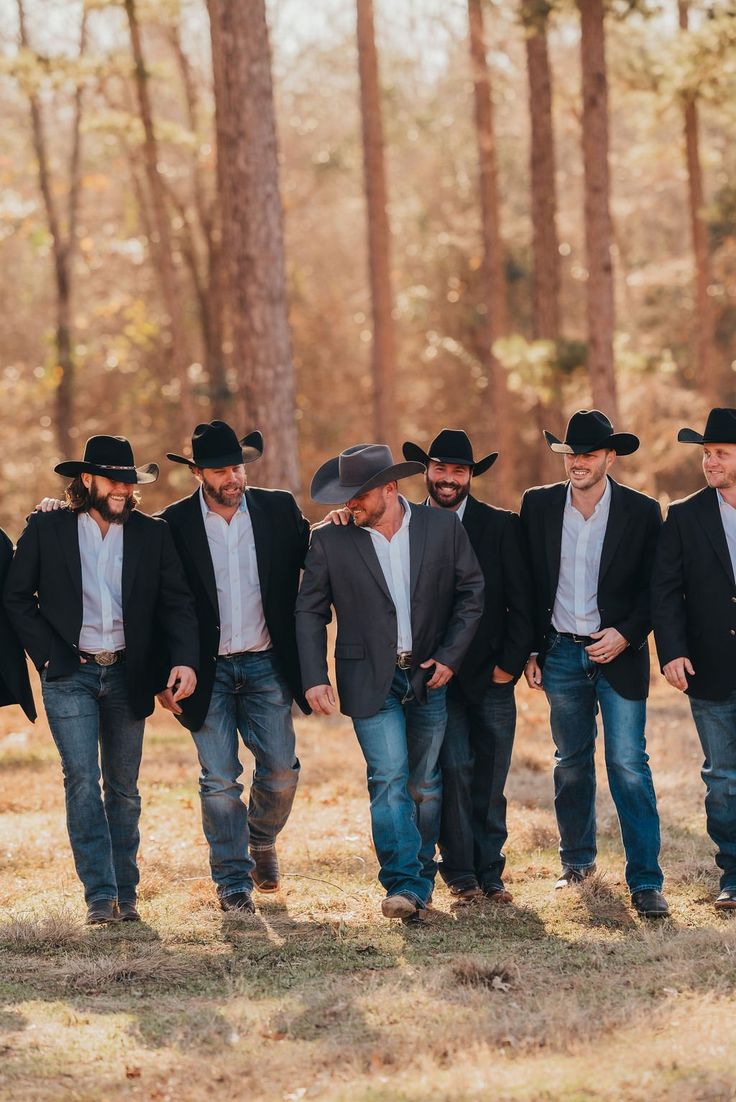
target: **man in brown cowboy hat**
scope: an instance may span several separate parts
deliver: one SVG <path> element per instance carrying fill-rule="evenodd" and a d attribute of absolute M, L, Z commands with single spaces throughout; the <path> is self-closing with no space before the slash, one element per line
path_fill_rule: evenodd
<path fill-rule="evenodd" d="M 296 609 L 298 646 L 307 701 L 318 715 L 335 712 L 336 700 L 327 672 L 327 627 L 333 606 L 337 615 L 336 674 L 342 712 L 350 716 L 367 764 L 373 838 L 380 866 L 379 879 L 387 894 L 381 909 L 386 917 L 417 921 L 423 917 L 432 892 L 436 867 L 434 856 L 440 826 L 441 782 L 438 759 L 446 723 L 445 689 L 469 647 L 482 611 L 483 577 L 463 527 L 452 513 L 411 505 L 398 492 L 398 479 L 424 471 L 420 462 L 395 463 L 387 445 L 353 446 L 321 466 L 312 480 L 311 497 L 320 503 L 347 504 L 353 522 L 345 526 L 326 523 L 313 531 Z"/>
<path fill-rule="evenodd" d="M 464 527 L 484 574 L 484 613 L 458 674 L 449 684 L 447 696 L 448 722 L 440 759 L 443 782 L 442 824 L 439 843 L 442 860 L 438 871 L 459 901 L 483 896 L 502 902 L 511 900 L 502 879 L 505 860 L 502 849 L 507 837 L 505 788 L 513 747 L 516 717 L 514 687 L 525 666 L 533 641 L 533 599 L 524 543 L 518 516 L 480 501 L 470 493 L 472 479 L 488 471 L 499 455 L 495 452 L 475 461 L 470 439 L 463 430 L 442 429 L 425 451 L 413 442 L 403 444 L 404 458 L 426 463 L 427 505 L 455 512 Z"/>
<path fill-rule="evenodd" d="M 291 708 L 293 698 L 305 712 L 309 710 L 303 696 L 294 628 L 294 606 L 310 530 L 290 492 L 248 487 L 244 466 L 261 458 L 264 440 L 257 430 L 242 439 L 222 420 L 198 425 L 193 434 L 191 458 L 168 453 L 169 460 L 188 465 L 199 485 L 193 494 L 167 507 L 161 515 L 169 524 L 197 604 L 202 669 L 194 694 L 177 705 L 168 690 L 158 698 L 192 732 L 201 765 L 200 788 L 203 825 L 210 849 L 211 870 L 221 904 L 225 911 L 253 911 L 252 888 L 271 893 L 279 888 L 279 870 L 275 842 L 291 811 L 299 775 Z M 256 760 L 247 809 L 241 799 L 239 735 Z"/>
<path fill-rule="evenodd" d="M 570 418 L 564 442 L 544 431 L 550 450 L 562 455 L 568 481 L 526 491 L 521 510 L 535 588 L 536 641 L 525 672 L 530 687 L 545 690 L 550 706 L 551 729 L 556 748 L 555 807 L 560 835 L 562 872 L 556 886 L 561 889 L 579 883 L 595 870 L 596 842 L 594 753 L 599 709 L 603 720 L 606 764 L 611 794 L 618 813 L 626 858 L 626 878 L 635 910 L 644 917 L 655 918 L 668 915 L 659 863 L 660 827 L 645 740 L 646 699 L 649 686 L 650 579 L 661 518 L 657 501 L 615 482 L 608 474 L 618 455 L 632 454 L 640 445 L 636 435 L 614 432 L 610 420 L 599 411 L 580 410 Z"/>
<path fill-rule="evenodd" d="M 680 442 L 703 446 L 702 464 L 707 486 L 689 497 L 670 505 L 659 543 L 652 584 L 652 606 L 655 636 L 662 671 L 670 685 L 687 693 L 704 756 L 702 775 L 706 788 L 705 804 L 708 832 L 717 849 L 716 863 L 721 870 L 720 891 L 714 905 L 719 911 L 736 909 L 736 662 L 736 408 L 712 408 L 703 434 L 684 427 L 677 436 Z"/>
<path fill-rule="evenodd" d="M 83 460 L 58 463 L 55 472 L 72 478 L 67 490 L 68 509 L 33 513 L 19 542 L 4 588 L 5 607 L 22 642 L 41 675 L 44 703 L 51 732 L 60 754 L 64 776 L 68 830 L 77 872 L 84 886 L 88 924 L 138 920 L 137 901 L 140 799 L 137 786 L 145 718 L 153 710 L 155 694 L 167 684 L 175 700 L 185 699 L 195 689 L 199 652 L 194 604 L 166 523 L 137 511 L 137 486 L 155 481 L 159 468 L 154 464 L 136 467 L 130 442 L 121 437 L 95 436 L 87 441 Z M 161 658 L 168 659 L 166 672 L 161 676 Z"/>

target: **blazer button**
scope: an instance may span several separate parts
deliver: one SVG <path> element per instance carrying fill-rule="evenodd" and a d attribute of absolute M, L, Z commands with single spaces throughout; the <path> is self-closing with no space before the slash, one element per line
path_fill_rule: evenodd
<path fill-rule="evenodd" d="M 736 603 L 736 596 L 732 596 L 731 600 Z"/>
<path fill-rule="evenodd" d="M 732 636 L 736 636 L 736 630 L 732 629 L 730 631 L 730 635 Z"/>

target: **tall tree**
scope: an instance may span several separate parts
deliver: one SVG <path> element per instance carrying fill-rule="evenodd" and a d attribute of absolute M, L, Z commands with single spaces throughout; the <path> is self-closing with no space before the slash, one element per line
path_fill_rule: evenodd
<path fill-rule="evenodd" d="M 699 144 L 699 121 L 696 91 L 689 89 L 683 93 L 683 123 L 688 184 L 688 192 L 691 232 L 694 261 L 696 311 L 695 318 L 697 373 L 699 387 L 711 407 L 721 405 L 719 369 L 714 333 L 714 308 L 708 289 L 712 280 L 707 228 L 703 213 L 704 205 L 703 177 Z M 689 0 L 678 0 L 679 26 L 684 33 L 689 29 Z"/>
<path fill-rule="evenodd" d="M 514 488 L 514 438 L 509 407 L 510 402 L 505 370 L 494 352 L 494 343 L 501 337 L 508 335 L 508 315 L 505 274 L 505 257 L 501 231 L 496 148 L 491 82 L 486 52 L 483 6 L 484 0 L 468 0 L 469 34 L 478 156 L 483 248 L 482 273 L 485 312 L 482 316 L 482 351 L 488 382 L 489 411 L 492 431 L 501 456 L 496 481 L 498 499 L 505 504 L 510 503 Z"/>
<path fill-rule="evenodd" d="M 288 317 L 283 240 L 283 215 L 279 187 L 278 154 L 270 49 L 264 0 L 235 3 L 230 0 L 208 0 L 212 39 L 216 111 L 218 189 L 222 212 L 222 238 L 226 267 L 224 291 L 233 347 L 233 362 L 238 365 L 246 415 L 250 426 L 263 430 L 267 447 L 258 474 L 268 484 L 298 489 L 297 435 L 295 413 L 295 385 Z"/>
<path fill-rule="evenodd" d="M 135 85 L 143 133 L 143 153 L 153 228 L 155 235 L 155 249 L 163 299 L 168 319 L 171 347 L 171 364 L 173 373 L 180 386 L 180 422 L 179 429 L 182 440 L 186 440 L 194 427 L 195 413 L 193 390 L 189 374 L 189 359 L 187 352 L 185 314 L 178 281 L 164 181 L 161 174 L 159 147 L 155 126 L 149 87 L 149 75 L 145 60 L 136 0 L 124 0 L 124 7 L 127 14 L 134 65 Z"/>
<path fill-rule="evenodd" d="M 71 317 L 73 266 L 76 249 L 77 223 L 81 185 L 81 138 L 84 96 L 81 75 L 74 93 L 69 147 L 65 205 L 59 197 L 64 185 L 53 179 L 48 137 L 38 89 L 33 76 L 27 83 L 27 95 L 30 112 L 32 140 L 37 163 L 38 179 L 52 244 L 56 297 L 55 348 L 56 352 L 55 428 L 57 445 L 61 454 L 70 455 L 71 434 L 74 418 L 75 365 Z M 24 51 L 32 52 L 23 0 L 17 0 L 20 44 Z M 87 8 L 82 11 L 78 52 L 79 61 L 85 53 L 87 37 Z"/>
<path fill-rule="evenodd" d="M 577 0 L 581 23 L 582 107 L 582 138 L 585 197 L 584 203 L 586 252 L 588 273 L 587 292 L 588 369 L 594 406 L 603 410 L 615 423 L 618 417 L 618 407 L 613 348 L 615 319 L 610 200 L 608 107 L 608 87 L 605 48 L 604 0 Z"/>
<path fill-rule="evenodd" d="M 398 443 L 396 435 L 395 386 L 396 356 L 391 269 L 391 240 L 389 220 L 378 60 L 375 38 L 373 0 L 357 0 L 357 40 L 360 83 L 365 193 L 366 197 L 369 270 L 373 323 L 372 370 L 374 393 L 374 436 L 394 446 Z"/>

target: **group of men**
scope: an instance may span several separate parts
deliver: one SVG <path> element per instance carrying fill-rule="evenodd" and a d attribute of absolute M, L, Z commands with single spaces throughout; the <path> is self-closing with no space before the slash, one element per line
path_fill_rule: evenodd
<path fill-rule="evenodd" d="M 36 718 L 22 647 L 39 671 L 48 722 L 62 762 L 69 837 L 91 924 L 137 920 L 139 773 L 145 719 L 158 699 L 192 734 L 199 760 L 202 817 L 218 899 L 224 911 L 253 912 L 253 888 L 273 893 L 281 883 L 275 842 L 290 813 L 299 779 L 291 705 L 327 716 L 339 707 L 328 671 L 327 625 L 336 613 L 335 669 L 340 709 L 351 718 L 365 762 L 384 916 L 415 925 L 427 919 L 437 870 L 458 902 L 512 899 L 504 886 L 505 790 L 516 728 L 515 686 L 520 677 L 547 695 L 555 751 L 554 793 L 562 866 L 557 889 L 581 883 L 596 870 L 596 715 L 602 715 L 606 766 L 626 857 L 625 876 L 635 911 L 648 918 L 665 917 L 659 819 L 644 737 L 651 628 L 666 681 L 687 693 L 703 750 L 707 824 L 722 875 L 716 908 L 736 908 L 736 409 L 713 409 L 703 434 L 683 428 L 677 439 L 702 446 L 706 488 L 671 506 L 664 526 L 657 501 L 612 479 L 611 465 L 640 446 L 636 435 L 618 432 L 600 411 L 577 411 L 561 440 L 546 431 L 547 445 L 562 456 L 566 480 L 525 492 L 519 515 L 477 500 L 470 485 L 496 462 L 496 452 L 476 461 L 466 433 L 444 429 L 425 450 L 407 441 L 399 464 L 385 444 L 357 444 L 322 465 L 310 484 L 313 501 L 335 507 L 312 532 L 290 492 L 248 487 L 245 468 L 264 452 L 260 432 L 241 438 L 221 420 L 196 426 L 191 457 L 168 453 L 169 460 L 191 467 L 195 491 L 151 518 L 138 510 L 138 487 L 159 477 L 156 464 L 136 466 L 130 444 L 122 437 L 92 436 L 82 458 L 54 468 L 69 479 L 64 505 L 48 499 L 31 515 L 14 554 L 7 536 L 0 541 L 4 610 L 0 611 L 0 704 L 17 702 Z M 410 503 L 398 490 L 401 479 L 423 472 L 427 493 L 422 503 Z M 243 797 L 240 739 L 256 762 L 246 806 Z"/>

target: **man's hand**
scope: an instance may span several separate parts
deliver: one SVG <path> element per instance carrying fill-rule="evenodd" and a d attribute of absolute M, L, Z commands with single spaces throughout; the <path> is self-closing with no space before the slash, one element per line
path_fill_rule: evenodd
<path fill-rule="evenodd" d="M 592 660 L 598 664 L 607 664 L 615 658 L 627 648 L 628 642 L 617 629 L 610 627 L 596 632 L 592 632 L 590 637 L 597 641 L 584 649 Z"/>
<path fill-rule="evenodd" d="M 178 666 L 171 669 L 167 685 L 167 691 L 172 691 L 171 698 L 173 702 L 177 702 L 190 696 L 194 692 L 197 682 L 196 674 L 193 668 L 185 666 Z"/>
<path fill-rule="evenodd" d="M 324 715 L 329 715 L 335 713 L 337 709 L 335 694 L 331 685 L 327 684 L 323 685 L 318 685 L 306 690 L 305 695 L 307 702 L 314 713 Z"/>
<path fill-rule="evenodd" d="M 50 512 L 68 508 L 65 502 L 59 499 L 48 497 L 44 497 L 35 507 L 34 511 L 43 512 Z"/>
<path fill-rule="evenodd" d="M 329 520 L 332 524 L 339 525 L 346 525 L 350 523 L 351 517 L 350 509 L 343 507 L 343 508 L 331 510 L 325 517 L 323 523 Z"/>
<path fill-rule="evenodd" d="M 537 660 L 537 655 L 532 655 L 527 661 L 524 672 L 525 678 L 529 687 L 536 690 L 542 690 L 542 671 Z"/>
<path fill-rule="evenodd" d="M 434 659 L 430 659 L 420 664 L 420 668 L 425 669 L 434 666 L 434 671 L 426 686 L 428 690 L 446 686 L 454 675 L 454 671 L 450 667 L 443 664 Z"/>
<path fill-rule="evenodd" d="M 495 684 L 506 684 L 514 680 L 513 675 L 504 670 L 499 666 L 495 666 L 492 672 L 492 682 Z"/>
<path fill-rule="evenodd" d="M 669 684 L 683 692 L 688 686 L 687 673 L 691 676 L 696 675 L 689 658 L 683 657 L 679 657 L 668 662 L 663 668 L 664 675 Z"/>
<path fill-rule="evenodd" d="M 175 702 L 172 691 L 172 690 L 168 688 L 157 695 L 156 699 L 162 707 L 176 715 L 182 714 L 182 708 Z"/>

